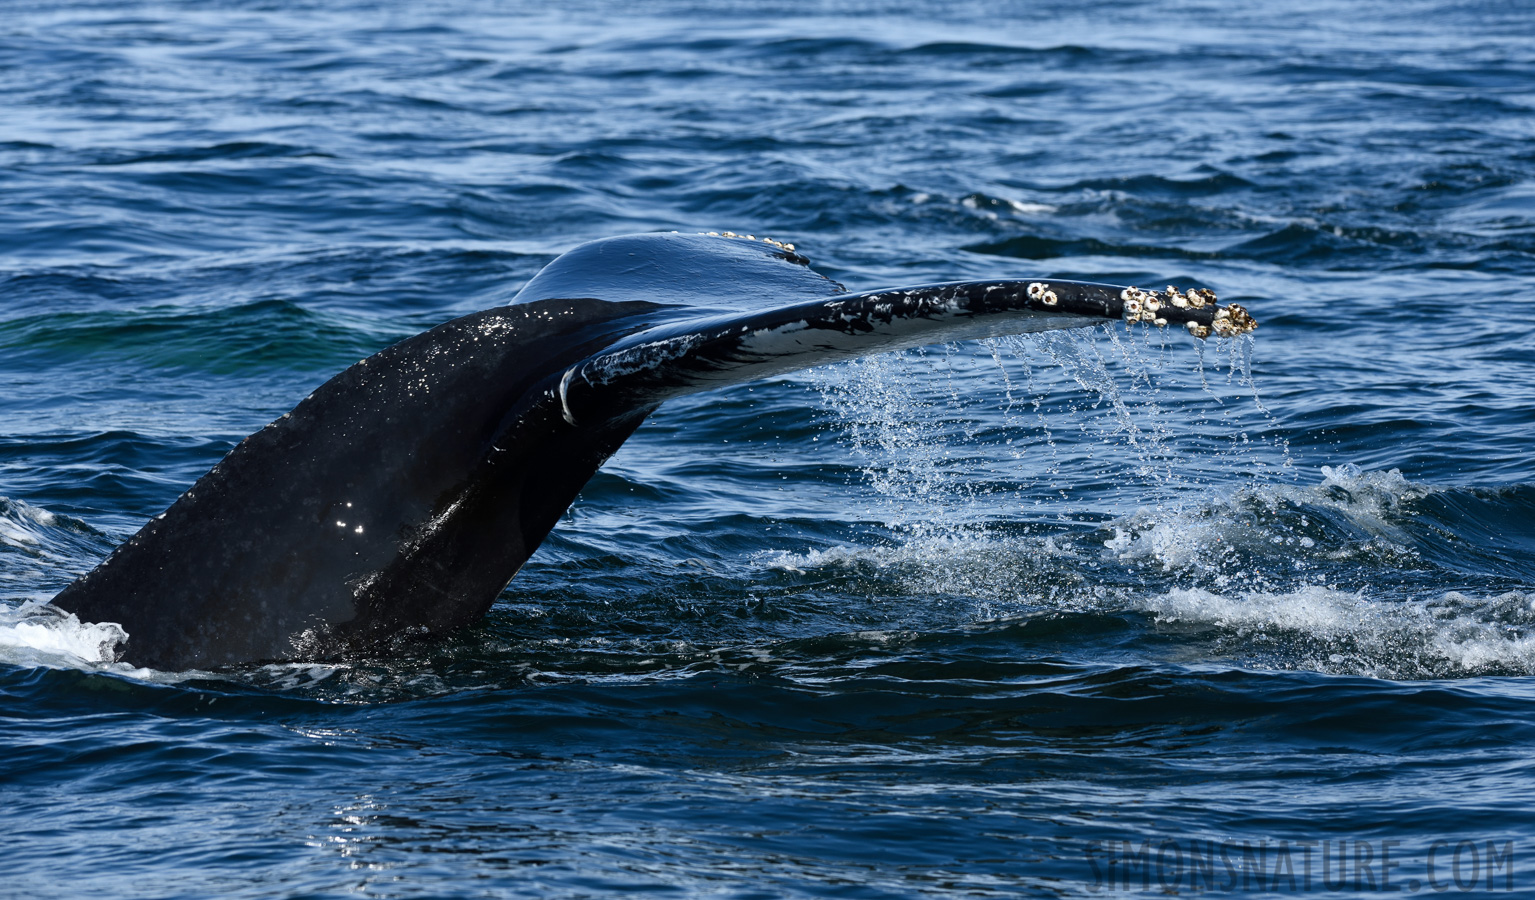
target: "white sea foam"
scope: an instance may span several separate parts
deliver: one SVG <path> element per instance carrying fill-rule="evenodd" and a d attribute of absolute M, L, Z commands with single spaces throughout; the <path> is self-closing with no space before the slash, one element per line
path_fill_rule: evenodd
<path fill-rule="evenodd" d="M 158 683 L 174 683 L 196 678 L 218 677 L 198 670 L 170 672 L 132 666 L 115 660 L 128 636 L 124 629 L 115 623 L 84 623 L 76 616 L 39 601 L 29 601 L 18 605 L 0 604 L 0 664 L 29 668 L 70 669 L 104 673 Z"/>
<path fill-rule="evenodd" d="M 1316 583 L 1270 591 L 1245 589 L 1241 578 L 1230 578 L 1231 590 L 1179 587 L 1152 592 L 1105 584 L 1105 579 L 1082 577 L 1091 557 L 1079 546 L 1059 546 L 1053 538 L 989 538 L 969 542 L 925 540 L 872 547 L 840 547 L 803 552 L 763 554 L 758 561 L 766 567 L 790 573 L 835 577 L 852 572 L 880 575 L 912 594 L 973 597 L 968 616 L 975 620 L 1014 616 L 1025 610 L 1149 614 L 1157 624 L 1195 628 L 1188 640 L 1197 651 L 1261 668 L 1282 668 L 1399 679 L 1454 677 L 1479 674 L 1535 674 L 1535 594 L 1516 591 L 1487 595 L 1456 591 L 1386 597 Z"/>
<path fill-rule="evenodd" d="M 1309 500 L 1344 512 L 1355 523 L 1373 533 L 1394 534 L 1398 528 L 1393 522 L 1404 502 L 1418 499 L 1437 492 L 1438 488 L 1409 482 L 1398 468 L 1383 472 L 1365 471 L 1350 462 L 1337 467 L 1321 466 L 1323 480 Z"/>
<path fill-rule="evenodd" d="M 43 542 L 43 534 L 41 530 L 56 525 L 57 519 L 53 513 L 18 500 L 0 498 L 0 543 L 23 549 L 35 548 Z"/>
<path fill-rule="evenodd" d="M 94 667 L 115 662 L 117 645 L 126 641 L 128 635 L 120 626 L 110 623 L 82 623 L 76 616 L 37 602 L 28 602 L 17 606 L 0 606 L 0 661 L 14 665 L 78 668 Z"/>
<path fill-rule="evenodd" d="M 1440 677 L 1488 672 L 1535 674 L 1535 595 L 1515 591 L 1483 598 L 1455 591 L 1424 599 L 1383 600 L 1316 584 L 1280 593 L 1245 592 L 1227 595 L 1196 589 L 1176 589 L 1163 594 L 1138 598 L 1133 606 L 1154 616 L 1157 622 L 1208 625 L 1225 633 L 1259 661 L 1320 671 L 1394 678 Z"/>
<path fill-rule="evenodd" d="M 961 199 L 961 205 L 969 209 L 979 211 L 989 218 L 996 219 L 997 214 L 984 208 L 990 206 L 1003 206 L 1019 214 L 1034 216 L 1051 214 L 1057 211 L 1057 207 L 1049 204 L 1016 200 L 1008 198 L 994 198 L 981 195 L 970 195 Z M 912 202 L 916 204 L 926 201 L 927 195 L 919 195 L 925 199 L 918 201 L 914 195 Z"/>
<path fill-rule="evenodd" d="M 1410 555 L 1411 538 L 1402 527 L 1411 518 L 1402 505 L 1437 492 L 1437 488 L 1408 481 L 1399 470 L 1366 472 L 1353 464 L 1320 467 L 1321 481 L 1311 486 L 1251 483 L 1222 494 L 1212 493 L 1205 504 L 1168 509 L 1143 509 L 1108 523 L 1114 535 L 1103 542 L 1105 550 L 1120 561 L 1155 562 L 1165 571 L 1189 571 L 1213 575 L 1224 588 L 1232 576 L 1222 568 L 1242 548 L 1270 557 L 1283 555 L 1290 559 L 1344 559 L 1357 549 L 1336 533 L 1324 534 L 1317 515 L 1329 514 L 1334 523 L 1346 523 L 1379 547 Z"/>
<path fill-rule="evenodd" d="M 794 572 L 859 566 L 890 572 L 910 570 L 904 581 L 911 590 L 962 594 L 969 588 L 984 587 L 1006 600 L 1025 601 L 1038 591 L 1032 580 L 1044 575 L 1059 581 L 1080 580 L 1081 572 L 1102 566 L 1150 566 L 1172 577 L 1198 576 L 1210 587 L 1238 589 L 1270 586 L 1254 568 L 1280 561 L 1303 570 L 1321 562 L 1347 558 L 1364 547 L 1413 555 L 1402 525 L 1412 517 L 1400 505 L 1438 490 L 1405 480 L 1398 471 L 1364 472 L 1353 466 L 1323 467 L 1321 482 L 1307 487 L 1249 484 L 1224 493 L 1209 491 L 1203 501 L 1143 509 L 1106 522 L 1095 530 L 1049 531 L 1043 534 L 1005 533 L 984 525 L 935 519 L 925 528 L 898 528 L 890 542 L 873 545 L 763 554 L 757 561 L 771 568 Z M 1325 529 L 1319 517 L 1322 513 L 1332 514 Z M 1353 526 L 1358 532 L 1338 533 L 1342 526 Z"/>
<path fill-rule="evenodd" d="M 1004 198 L 1004 202 L 1016 212 L 1027 215 L 1041 215 L 1055 213 L 1058 207 L 1048 204 L 1033 202 L 1018 201 Z"/>

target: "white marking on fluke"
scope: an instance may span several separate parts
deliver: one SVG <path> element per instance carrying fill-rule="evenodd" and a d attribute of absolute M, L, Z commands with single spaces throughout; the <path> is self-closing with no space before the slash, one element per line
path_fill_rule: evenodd
<path fill-rule="evenodd" d="M 576 373 L 577 367 L 572 367 L 564 373 L 559 384 L 558 393 L 561 405 L 563 418 L 570 426 L 575 426 L 576 422 L 568 402 L 568 387 L 571 380 Z"/>

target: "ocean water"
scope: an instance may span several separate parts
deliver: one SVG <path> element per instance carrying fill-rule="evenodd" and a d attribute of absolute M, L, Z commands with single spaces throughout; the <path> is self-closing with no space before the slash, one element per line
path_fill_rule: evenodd
<path fill-rule="evenodd" d="M 1512 2 L 1384 2 L 698 3 L 131 3 L 4 3 L 0 60 L 0 897 L 854 897 L 1514 893 L 1535 882 L 1535 76 L 1535 9 Z M 354 360 L 447 319 L 502 302 L 562 250 L 614 233 L 727 229 L 792 240 L 820 271 L 856 290 L 943 280 L 1034 276 L 1212 288 L 1262 323 L 1252 338 L 1207 343 L 1120 326 L 907 351 L 695 396 L 664 406 L 600 472 L 481 626 L 372 657 L 179 673 L 113 662 L 120 628 L 63 617 L 45 602 L 165 507 L 237 442 Z"/>

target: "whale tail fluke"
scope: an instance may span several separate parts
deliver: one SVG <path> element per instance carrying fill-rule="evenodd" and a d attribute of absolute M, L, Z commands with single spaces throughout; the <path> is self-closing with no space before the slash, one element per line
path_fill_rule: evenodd
<path fill-rule="evenodd" d="M 481 619 L 598 467 L 658 405 L 672 397 L 872 353 L 940 342 L 1125 321 L 1185 328 L 1196 336 L 1241 334 L 1255 326 L 1240 306 L 1219 306 L 1207 291 L 1154 291 L 1058 280 L 963 282 L 855 293 L 814 272 L 791 245 L 743 236 L 648 234 L 593 241 L 557 258 L 507 305 L 465 316 L 387 348 L 333 377 L 286 414 L 244 440 L 171 506 L 53 600 L 85 621 L 119 623 L 128 634 L 124 657 L 135 664 L 172 669 L 327 656 L 377 645 L 402 632 L 442 632 Z"/>

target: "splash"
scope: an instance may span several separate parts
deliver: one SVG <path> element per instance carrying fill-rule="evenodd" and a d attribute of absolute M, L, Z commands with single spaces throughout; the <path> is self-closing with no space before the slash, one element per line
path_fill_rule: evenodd
<path fill-rule="evenodd" d="M 1455 530 L 1455 523 L 1421 516 L 1414 502 L 1443 490 L 1406 481 L 1399 471 L 1365 473 L 1349 465 L 1323 468 L 1322 482 L 1308 486 L 1249 484 L 1171 509 L 1149 509 L 1094 523 L 1041 523 L 1012 528 L 965 529 L 861 547 L 840 547 L 796 553 L 781 551 L 759 555 L 759 564 L 792 573 L 831 569 L 905 574 L 900 579 L 907 591 L 961 594 L 981 589 L 988 598 L 1028 604 L 1042 596 L 1041 587 L 1071 584 L 1087 586 L 1131 578 L 1143 586 L 1152 581 L 1218 590 L 1280 590 L 1287 578 L 1339 577 L 1354 562 L 1365 575 L 1394 560 L 1422 568 L 1425 564 L 1414 547 Z M 1350 468 L 1358 473 L 1353 494 L 1341 490 L 1335 479 Z M 1108 594 L 1096 588 L 1091 595 L 1099 600 Z M 1066 605 L 1081 608 L 1080 596 Z"/>
<path fill-rule="evenodd" d="M 981 344 L 981 354 L 955 346 L 874 357 L 815 372 L 815 383 L 874 493 L 872 517 L 888 527 L 889 543 L 851 552 L 860 565 L 895 576 L 908 591 L 974 596 L 987 614 L 1003 614 L 1019 604 L 1097 606 L 1109 595 L 1106 567 L 1151 554 L 1171 569 L 1197 566 L 1214 572 L 1231 550 L 1212 531 L 1230 524 L 1210 515 L 1211 505 L 1265 477 L 1294 468 L 1282 442 L 1250 439 L 1249 432 L 1269 424 L 1253 389 L 1246 339 L 1218 343 L 1229 355 L 1225 378 L 1211 377 L 1202 351 L 1193 358 L 1158 336 L 1104 327 L 997 339 Z M 770 566 L 798 567 L 790 556 L 762 559 Z M 802 561 L 810 566 L 847 561 L 811 557 Z"/>
<path fill-rule="evenodd" d="M 1168 513 L 1143 510 L 1105 523 L 1112 536 L 1103 545 L 1116 560 L 1204 581 L 1205 587 L 1277 590 L 1285 577 L 1312 577 L 1325 571 L 1337 575 L 1343 562 L 1353 560 L 1380 565 L 1399 563 L 1421 568 L 1419 546 L 1457 528 L 1454 522 L 1419 521 L 1416 502 L 1445 490 L 1408 481 L 1398 469 L 1367 473 L 1349 462 L 1336 467 L 1320 466 L 1321 482 L 1306 487 L 1253 481 L 1197 504 Z"/>
<path fill-rule="evenodd" d="M 967 412 L 961 377 L 954 367 L 955 349 L 950 345 L 931 355 L 928 349 L 862 358 L 843 365 L 814 370 L 811 375 L 825 402 L 837 413 L 844 435 L 879 500 L 880 514 L 893 530 L 918 540 L 931 536 L 950 538 L 978 527 L 966 517 L 975 502 L 990 490 L 973 475 L 980 459 L 974 449 L 979 437 L 975 419 Z M 926 388 L 933 382 L 944 386 L 937 396 Z M 938 368 L 936 382 L 928 374 Z"/>
<path fill-rule="evenodd" d="M 1369 472 L 1347 464 L 1324 468 L 1318 481 L 1305 487 L 1253 484 L 1171 516 L 1131 516 L 1105 522 L 1094 529 L 1037 534 L 999 534 L 763 555 L 758 562 L 781 572 L 872 583 L 890 595 L 969 599 L 967 622 L 1066 613 L 1143 617 L 1159 636 L 1147 649 L 1178 663 L 1197 662 L 1397 679 L 1535 674 L 1535 596 L 1515 576 L 1471 578 L 1432 559 L 1426 549 L 1444 545 L 1476 522 L 1502 521 L 1528 506 L 1527 491 L 1458 489 L 1415 484 L 1397 471 Z M 1446 558 L 1454 562 L 1466 549 L 1454 546 Z M 1462 587 L 1447 591 L 1449 578 Z M 1432 502 L 1443 494 L 1453 502 Z"/>
<path fill-rule="evenodd" d="M 1226 379 L 1210 379 L 1202 349 L 1194 358 L 1155 334 L 1128 334 L 1105 327 L 996 339 L 982 344 L 982 353 L 954 346 L 873 357 L 813 372 L 814 382 L 875 494 L 880 519 L 906 538 L 974 536 L 986 532 L 986 519 L 1051 516 L 1081 522 L 1085 513 L 1105 517 L 1128 515 L 1147 506 L 1169 514 L 1205 499 L 1212 489 L 1294 469 L 1283 442 L 1249 437 L 1270 424 L 1252 385 L 1246 339 L 1221 342 L 1231 355 Z"/>
<path fill-rule="evenodd" d="M 1092 552 L 1074 540 L 1054 537 L 1015 537 L 964 533 L 865 547 L 834 547 L 797 553 L 782 551 L 759 554 L 755 562 L 766 568 L 795 575 L 822 574 L 844 581 L 855 578 L 886 586 L 890 593 L 935 597 L 965 598 L 973 619 L 1001 618 L 1041 608 L 1076 611 L 1105 609 L 1109 592 L 1085 578 L 1082 571 L 1102 568 Z"/>
<path fill-rule="evenodd" d="M 1454 591 L 1423 599 L 1394 602 L 1323 586 L 1305 586 L 1283 593 L 1218 594 L 1198 589 L 1178 589 L 1137 601 L 1136 607 L 1152 615 L 1158 623 L 1207 626 L 1214 630 L 1215 652 L 1238 656 L 1251 665 L 1397 679 L 1535 673 L 1535 595 L 1517 591 L 1482 597 Z"/>
<path fill-rule="evenodd" d="M 1220 533 L 1237 521 L 1211 512 L 1260 477 L 1292 468 L 1283 443 L 1249 438 L 1267 414 L 1254 398 L 1242 340 L 1219 343 L 1231 353 L 1226 378 L 1212 377 L 1202 355 L 1191 356 L 1157 337 L 1103 328 L 998 339 L 982 344 L 980 353 L 955 346 L 876 357 L 817 372 L 815 382 L 874 494 L 868 517 L 885 526 L 888 537 L 869 546 L 760 555 L 758 563 L 785 572 L 821 571 L 853 575 L 895 593 L 969 598 L 976 618 L 1006 617 L 1036 610 L 1109 611 L 1126 608 L 1145 579 L 1141 562 L 1152 557 L 1165 576 L 1197 572 L 1226 585 L 1233 579 L 1233 544 Z"/>
<path fill-rule="evenodd" d="M 93 668 L 115 663 L 117 646 L 127 641 L 127 634 L 121 627 L 110 623 L 82 623 L 76 616 L 41 603 L 29 602 L 16 606 L 0 606 L 0 662 L 25 667 L 44 666 L 54 668 Z"/>
<path fill-rule="evenodd" d="M 779 571 L 856 577 L 892 594 L 968 598 L 973 619 L 1062 611 L 1148 616 L 1155 627 L 1194 628 L 1196 652 L 1249 665 L 1393 678 L 1459 677 L 1470 674 L 1535 673 L 1535 602 L 1516 574 L 1535 562 L 1503 550 L 1504 576 L 1467 578 L 1458 558 L 1480 550 L 1479 523 L 1503 521 L 1523 508 L 1518 497 L 1416 484 L 1398 470 L 1366 471 L 1349 463 L 1321 467 L 1314 481 L 1302 485 L 1284 442 L 1266 437 L 1276 425 L 1253 385 L 1250 343 L 1241 339 L 1214 345 L 1227 356 L 1214 366 L 1152 337 L 1103 329 L 1003 339 L 984 345 L 992 367 L 956 348 L 883 357 L 821 373 L 817 385 L 875 495 L 871 517 L 888 526 L 887 539 L 865 546 L 762 555 L 758 562 Z"/>
<path fill-rule="evenodd" d="M 37 548 L 45 542 L 45 534 L 43 530 L 58 525 L 58 518 L 52 513 L 21 501 L 0 498 L 0 543 L 14 548 L 25 549 Z"/>

